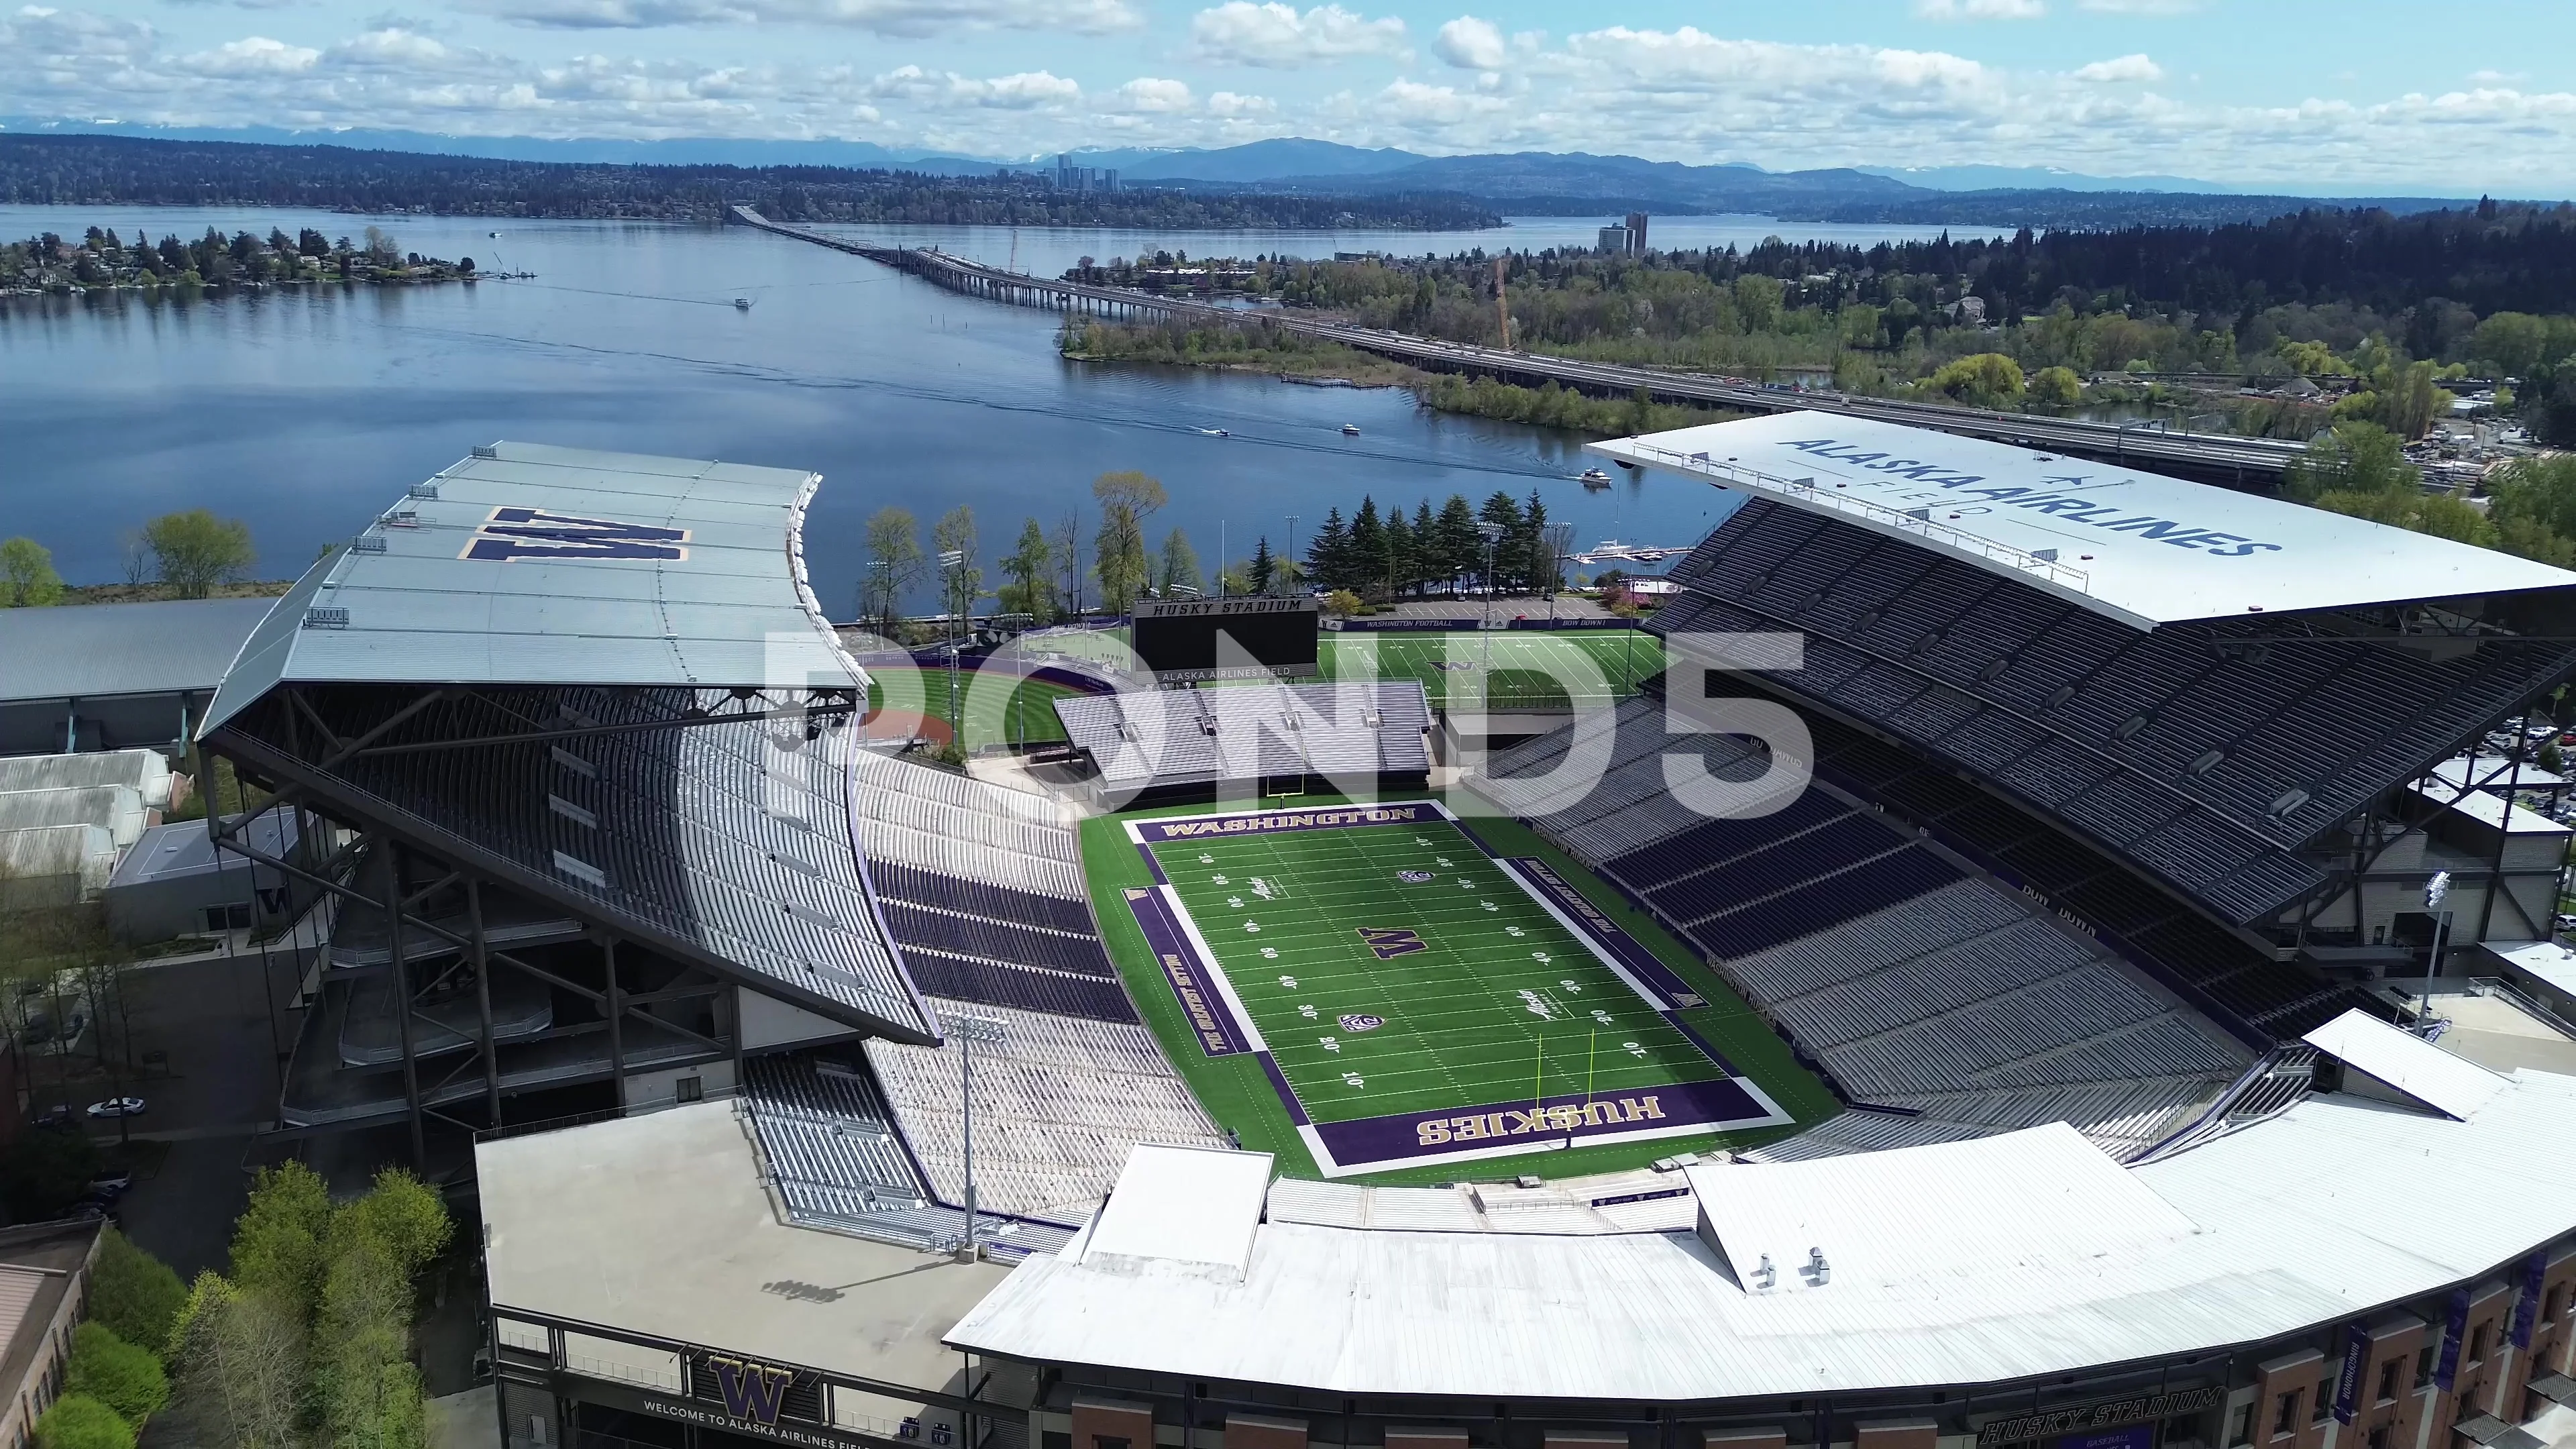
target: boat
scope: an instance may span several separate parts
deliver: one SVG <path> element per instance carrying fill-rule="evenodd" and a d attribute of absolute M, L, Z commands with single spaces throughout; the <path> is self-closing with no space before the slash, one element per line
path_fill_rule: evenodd
<path fill-rule="evenodd" d="M 1598 491 L 1607 489 L 1612 486 L 1612 478 L 1603 470 L 1594 467 L 1581 474 L 1579 480 L 1587 490 Z"/>
<path fill-rule="evenodd" d="M 1355 424 L 1346 423 L 1341 426 L 1341 432 L 1346 436 L 1360 436 L 1361 429 Z"/>
<path fill-rule="evenodd" d="M 1221 428 L 1201 428 L 1197 430 L 1201 435 L 1218 438 L 1224 438 L 1229 436 L 1228 430 Z"/>
<path fill-rule="evenodd" d="M 501 234 L 498 230 L 488 231 L 488 237 L 495 239 L 499 238 Z"/>
<path fill-rule="evenodd" d="M 742 297 L 738 297 L 733 300 L 734 307 L 738 310 L 749 311 L 753 305 L 750 299 Z"/>

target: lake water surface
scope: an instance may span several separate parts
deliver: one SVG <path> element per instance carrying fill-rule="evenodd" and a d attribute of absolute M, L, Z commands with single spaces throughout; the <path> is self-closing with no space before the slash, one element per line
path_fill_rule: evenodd
<path fill-rule="evenodd" d="M 1587 465 L 1572 434 L 1427 412 L 1402 391 L 1318 388 L 1252 375 L 1066 363 L 1053 350 L 1054 315 L 958 297 L 855 257 L 745 229 L 637 223 L 360 217 L 320 212 L 0 207 L 0 237 L 111 226 L 123 234 L 315 228 L 354 237 L 373 219 L 406 249 L 537 274 L 525 282 L 0 300 L 0 536 L 34 536 L 73 583 L 120 578 L 120 535 L 155 514 L 200 505 L 251 524 L 264 576 L 288 577 L 385 508 L 408 485 L 497 438 L 798 467 L 825 475 L 805 539 L 816 591 L 836 615 L 852 607 L 864 518 L 891 503 L 929 520 L 960 502 L 975 510 L 987 559 L 1006 551 L 1024 519 L 1087 509 L 1094 475 L 1134 467 L 1161 478 L 1173 500 L 1151 529 L 1185 528 L 1205 562 L 1248 554 L 1255 536 L 1307 538 L 1328 507 L 1538 490 L 1585 547 L 1605 539 L 1687 545 L 1724 509 L 1705 485 L 1622 474 L 1616 489 L 1587 495 L 1571 479 Z M 1600 222 L 1543 217 L 1473 234 L 1178 233 L 889 227 L 867 233 L 1053 275 L 1077 260 L 1170 247 L 1200 255 L 1580 245 Z M 1797 226 L 1754 217 L 1657 220 L 1657 245 L 1752 244 L 1766 234 L 1868 241 L 1930 229 Z"/>

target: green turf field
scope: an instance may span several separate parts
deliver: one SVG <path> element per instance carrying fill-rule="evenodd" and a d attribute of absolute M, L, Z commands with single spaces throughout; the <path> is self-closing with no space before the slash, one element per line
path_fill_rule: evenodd
<path fill-rule="evenodd" d="M 1662 641 L 1637 629 L 1555 633 L 1504 631 L 1419 634 L 1327 631 L 1319 640 L 1319 665 L 1324 678 L 1413 679 L 1422 683 L 1433 709 L 1485 707 L 1492 709 L 1565 708 L 1570 691 L 1557 675 L 1562 672 L 1580 683 L 1571 697 L 1588 700 L 1629 698 L 1640 681 L 1664 669 Z"/>
<path fill-rule="evenodd" d="M 1095 822 L 1085 844 L 1109 938 L 1133 994 L 1210 1110 L 1245 1139 L 1326 1173 L 1406 1180 L 1432 1164 L 1491 1158 L 1512 1171 L 1532 1170 L 1526 1155 L 1545 1151 L 1549 1176 L 1630 1166 L 1678 1150 L 1777 1135 L 1784 1117 L 1808 1124 L 1833 1110 L 1819 1083 L 1793 1065 L 1761 1022 L 1699 968 L 1675 969 L 1670 941 L 1510 822 L 1473 822 L 1506 838 L 1498 850 L 1540 858 L 1581 895 L 1591 934 L 1578 933 L 1456 824 L 1425 807 L 1407 822 L 1144 841 L 1138 855 L 1140 834 L 1197 827 L 1208 807 Z M 1158 871 L 1185 920 L 1206 986 L 1225 997 L 1250 1029 L 1236 1054 L 1214 1056 L 1183 1010 L 1129 899 Z M 1643 967 L 1604 944 L 1623 932 Z M 1103 871 L 1117 859 L 1112 839 L 1140 869 Z M 1278 1077 L 1255 1063 L 1265 1052 Z"/>
<path fill-rule="evenodd" d="M 1062 726 L 1051 706 L 1054 699 L 1076 692 L 1066 686 L 1036 679 L 1015 679 L 998 672 L 989 678 L 971 670 L 960 673 L 958 684 L 960 707 L 966 719 L 966 743 L 970 749 L 1019 743 L 1054 743 L 1066 738 Z M 886 708 L 921 713 L 944 721 L 951 717 L 950 682 L 946 669 L 870 668 L 870 714 Z"/>

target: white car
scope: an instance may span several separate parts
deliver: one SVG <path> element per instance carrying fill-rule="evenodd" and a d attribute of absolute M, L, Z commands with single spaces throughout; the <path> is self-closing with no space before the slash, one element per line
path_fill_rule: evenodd
<path fill-rule="evenodd" d="M 118 1118 L 142 1115 L 147 1107 L 144 1100 L 133 1095 L 105 1100 L 91 1104 L 86 1109 L 87 1115 L 93 1118 Z"/>

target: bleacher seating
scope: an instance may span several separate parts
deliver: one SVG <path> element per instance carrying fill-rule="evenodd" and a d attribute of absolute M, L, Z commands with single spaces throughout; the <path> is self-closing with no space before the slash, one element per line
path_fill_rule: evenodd
<path fill-rule="evenodd" d="M 1101 943 L 1082 890 L 1076 833 L 1053 817 L 1054 804 L 1043 797 L 921 765 L 871 756 L 854 774 L 853 803 L 879 909 L 915 983 L 926 995 L 1125 1023 L 1139 1020 Z"/>
<path fill-rule="evenodd" d="M 2289 852 L 2316 839 L 2369 799 L 2422 772 L 2467 736 L 2576 662 L 2567 643 L 2487 635 L 2457 652 L 2399 648 L 2340 617 L 2272 617 L 2137 630 L 1959 560 L 1800 510 L 1756 498 L 1719 527 L 1672 574 L 1693 588 L 1654 624 L 1663 633 L 1795 629 L 1807 634 L 1805 667 L 1781 686 L 1828 703 L 1998 782 L 2242 922 L 2258 918 L 2320 885 L 2322 874 Z"/>
<path fill-rule="evenodd" d="M 1061 697 L 1053 704 L 1071 742 L 1091 758 L 1103 784 L 1110 788 L 1248 781 L 1311 774 L 1350 776 L 1419 775 L 1427 772 L 1429 710 L 1418 680 L 1295 685 L 1256 683 L 1187 690 L 1147 690 Z"/>
<path fill-rule="evenodd" d="M 1137 1025 L 933 998 L 930 1004 L 943 1021 L 965 1013 L 998 1022 L 1001 1040 L 974 1046 L 975 1169 L 980 1202 L 992 1210 L 1076 1222 L 1113 1187 L 1131 1148 L 1138 1141 L 1223 1147 L 1228 1140 L 1193 1097 L 1146 1028 Z M 933 1049 L 871 1039 L 864 1047 L 887 1099 L 939 1199 L 962 1202 L 964 1149 L 959 1038 L 952 1032 L 945 1047 Z"/>
<path fill-rule="evenodd" d="M 1661 701 L 1648 697 L 1622 707 L 1609 776 L 1588 799 L 1529 822 L 1633 896 L 1687 940 L 1853 1099 L 1926 1115 L 1853 1114 L 1888 1144 L 1983 1135 L 2027 1097 L 2070 1102 L 2069 1089 L 2108 1089 L 2119 1101 L 2151 1082 L 2151 1104 L 2074 1122 L 2116 1152 L 2143 1151 L 2167 1123 L 2213 1101 L 2250 1058 L 2246 1048 L 2134 967 L 2024 899 L 1971 872 L 1917 833 L 1824 779 L 1767 816 L 1710 819 L 1682 809 L 1662 783 L 1661 752 L 1680 743 L 1662 730 Z M 1497 752 L 1477 786 L 1510 807 L 1549 795 L 1533 778 L 1563 761 L 1566 732 Z M 1715 771 L 1745 777 L 1765 765 L 1740 740 L 1694 739 Z M 1858 1150 L 1869 1141 L 1828 1133 L 1800 1152 Z M 1963 786 L 1940 794 L 1944 806 L 1963 809 L 1982 797 Z"/>

